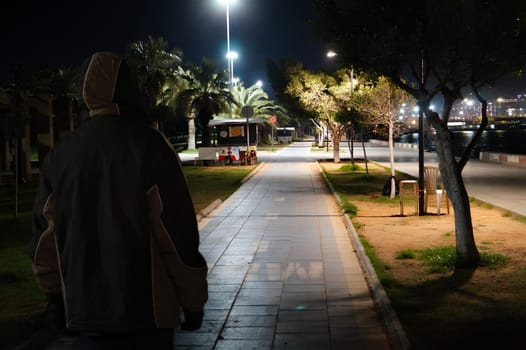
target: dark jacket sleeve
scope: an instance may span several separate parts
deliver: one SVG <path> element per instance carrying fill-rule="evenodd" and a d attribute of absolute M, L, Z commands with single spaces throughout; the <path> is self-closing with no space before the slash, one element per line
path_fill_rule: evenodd
<path fill-rule="evenodd" d="M 157 133 L 152 140 L 151 149 L 148 153 L 149 160 L 147 164 L 148 193 L 150 222 L 153 227 L 156 244 L 160 247 L 161 257 L 167 271 L 176 288 L 182 307 L 191 310 L 200 310 L 207 301 L 207 263 L 199 251 L 199 232 L 194 208 L 186 179 L 178 155 L 161 134 Z"/>
<path fill-rule="evenodd" d="M 28 254 L 32 262 L 33 271 L 35 275 L 39 287 L 44 291 L 51 294 L 59 294 L 61 291 L 61 286 L 59 274 L 58 258 L 56 246 L 54 218 L 54 209 L 53 192 L 49 177 L 51 158 L 51 152 L 46 158 L 40 170 L 40 183 L 33 206 L 33 236 L 28 246 Z"/>

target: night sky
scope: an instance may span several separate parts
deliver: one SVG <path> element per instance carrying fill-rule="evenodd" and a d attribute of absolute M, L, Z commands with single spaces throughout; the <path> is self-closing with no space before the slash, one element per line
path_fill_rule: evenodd
<path fill-rule="evenodd" d="M 0 83 L 7 81 L 10 63 L 35 64 L 45 64 L 53 66 L 79 66 L 93 52 L 107 50 L 122 53 L 131 42 L 146 39 L 148 35 L 166 38 L 170 48 L 181 48 L 185 60 L 198 65 L 203 57 L 215 59 L 219 67 L 226 69 L 226 16 L 225 5 L 216 0 L 131 0 L 127 1 L 93 0 L 83 2 L 55 0 L 17 0 L 2 4 L 2 14 L 0 22 L 0 34 L 2 38 L 2 50 L 0 56 Z M 318 38 L 310 21 L 312 10 L 309 0 L 238 0 L 230 6 L 230 29 L 232 50 L 238 51 L 240 57 L 234 63 L 234 74 L 248 86 L 261 79 L 267 88 L 266 63 L 269 58 L 277 62 L 283 59 L 301 60 L 310 69 L 329 68 L 334 64 L 324 56 L 329 47 Z M 526 93 L 526 77 L 519 79 L 508 80 L 491 89 L 492 95 Z"/>
<path fill-rule="evenodd" d="M 1 61 L 0 81 L 5 80 L 9 63 L 63 65 L 80 65 L 91 52 L 106 50 L 123 53 L 130 42 L 146 39 L 148 35 L 165 38 L 171 48 L 181 48 L 185 60 L 198 64 L 203 57 L 215 59 L 221 68 L 226 68 L 226 8 L 217 0 L 154 0 L 106 1 L 94 0 L 81 2 L 52 0 L 40 1 L 18 1 L 8 4 L 10 17 L 3 11 L 1 32 L 4 37 Z M 294 59 L 302 61 L 309 67 L 315 69 L 328 63 L 324 55 L 327 48 L 311 33 L 309 24 L 310 12 L 309 0 L 237 0 L 230 8 L 230 33 L 232 50 L 237 51 L 240 57 L 234 63 L 234 73 L 248 86 L 261 79 L 266 84 L 266 62 L 269 57 L 278 63 L 282 59 Z"/>

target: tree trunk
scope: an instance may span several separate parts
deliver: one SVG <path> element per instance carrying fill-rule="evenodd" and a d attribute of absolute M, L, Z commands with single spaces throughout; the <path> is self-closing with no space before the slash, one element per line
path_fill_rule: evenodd
<path fill-rule="evenodd" d="M 368 160 L 366 152 L 365 144 L 363 136 L 363 126 L 361 129 L 361 133 L 362 135 L 361 140 L 364 157 L 364 161 L 366 172 L 367 177 L 369 175 L 368 168 Z"/>
<path fill-rule="evenodd" d="M 456 268 L 472 268 L 477 267 L 480 261 L 480 256 L 476 246 L 474 238 L 469 198 L 462 178 L 461 171 L 456 161 L 453 151 L 453 141 L 449 129 L 438 119 L 438 115 L 434 113 L 429 119 L 437 130 L 436 140 L 437 142 L 437 153 L 439 160 L 439 166 L 441 174 L 446 190 L 447 194 L 451 200 L 454 211 L 455 221 L 456 245 Z"/>
<path fill-rule="evenodd" d="M 211 129 L 208 125 L 208 121 L 206 124 L 207 125 L 203 125 L 201 131 L 202 129 L 202 146 L 207 147 L 211 147 Z"/>
<path fill-rule="evenodd" d="M 350 136 L 348 142 L 348 146 L 350 154 L 351 164 L 353 164 L 355 163 L 354 156 L 354 146 L 353 142 L 354 136 L 354 128 L 351 128 L 349 134 Z"/>
<path fill-rule="evenodd" d="M 195 122 L 195 118 L 191 115 L 188 119 L 188 150 L 195 150 L 196 148 L 195 131 L 196 133 Z"/>
<path fill-rule="evenodd" d="M 336 163 L 340 162 L 340 144 L 341 136 L 339 133 L 335 133 L 331 136 L 333 136 L 333 154 L 334 162 Z"/>
<path fill-rule="evenodd" d="M 390 166 L 391 178 L 391 184 L 390 199 L 394 199 L 396 195 L 396 187 L 395 172 L 394 149 L 394 124 L 392 120 L 391 119 L 388 123 L 389 129 L 388 141 L 389 149 Z"/>

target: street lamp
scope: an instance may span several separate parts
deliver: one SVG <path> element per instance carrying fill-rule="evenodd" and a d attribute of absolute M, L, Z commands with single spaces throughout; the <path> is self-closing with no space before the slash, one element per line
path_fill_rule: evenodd
<path fill-rule="evenodd" d="M 239 82 L 239 78 L 234 78 L 233 67 L 233 60 L 238 58 L 238 56 L 237 52 L 233 51 L 228 51 L 226 58 L 228 59 L 229 65 L 229 90 L 231 95 L 232 93 L 233 86 Z M 232 118 L 232 101 L 230 101 L 229 104 L 229 116 L 231 120 Z"/>
<path fill-rule="evenodd" d="M 230 26 L 229 5 L 237 0 L 219 0 L 220 3 L 224 3 L 226 7 L 226 19 L 227 41 L 227 56 L 228 60 L 229 82 L 229 90 L 232 94 L 233 76 L 233 53 L 230 48 Z M 232 118 L 232 105 L 230 102 L 230 118 Z"/>
<path fill-rule="evenodd" d="M 233 61 L 239 57 L 238 53 L 234 51 L 228 51 L 226 57 L 228 59 L 229 65 L 229 78 L 230 86 L 232 87 L 234 82 L 234 78 Z"/>

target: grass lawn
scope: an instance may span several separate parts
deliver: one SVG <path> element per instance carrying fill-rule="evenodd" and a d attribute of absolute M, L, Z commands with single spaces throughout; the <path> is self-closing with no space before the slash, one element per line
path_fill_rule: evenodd
<path fill-rule="evenodd" d="M 21 186 L 19 200 L 19 217 L 14 219 L 14 185 L 0 185 L 0 349 L 7 349 L 27 338 L 39 328 L 49 321 L 45 312 L 46 306 L 46 300 L 44 295 L 37 287 L 32 273 L 30 261 L 26 253 L 26 248 L 31 236 L 31 208 L 37 186 L 35 182 Z M 184 169 L 197 213 L 218 198 L 224 200 L 241 185 L 241 180 L 255 168 L 255 166 L 232 166 L 223 167 L 185 166 Z"/>
<path fill-rule="evenodd" d="M 230 165 L 228 166 L 184 166 L 184 171 L 187 177 L 188 183 L 192 197 L 196 213 L 200 212 L 216 199 L 224 200 L 239 188 L 244 177 L 248 175 L 256 166 L 244 166 Z"/>
<path fill-rule="evenodd" d="M 368 175 L 361 169 L 352 172 L 343 164 L 320 163 L 328 178 L 344 203 L 361 240 L 363 245 L 414 349 L 518 349 L 524 347 L 526 315 L 526 226 L 522 218 L 475 201 L 471 204 L 474 233 L 482 260 L 481 266 L 475 269 L 454 270 L 455 240 L 453 215 L 399 216 L 399 198 L 391 199 L 380 194 L 389 174 L 384 168 L 371 164 Z"/>
<path fill-rule="evenodd" d="M 31 208 L 36 187 L 34 183 L 21 185 L 19 200 L 19 216 L 15 220 L 14 213 L 14 186 L 0 186 L 0 193 L 0 320 L 0 348 L 19 339 L 23 339 L 32 333 L 43 320 L 45 305 L 45 298 L 36 285 L 33 276 L 29 259 L 26 253 L 26 248 L 31 236 Z"/>

